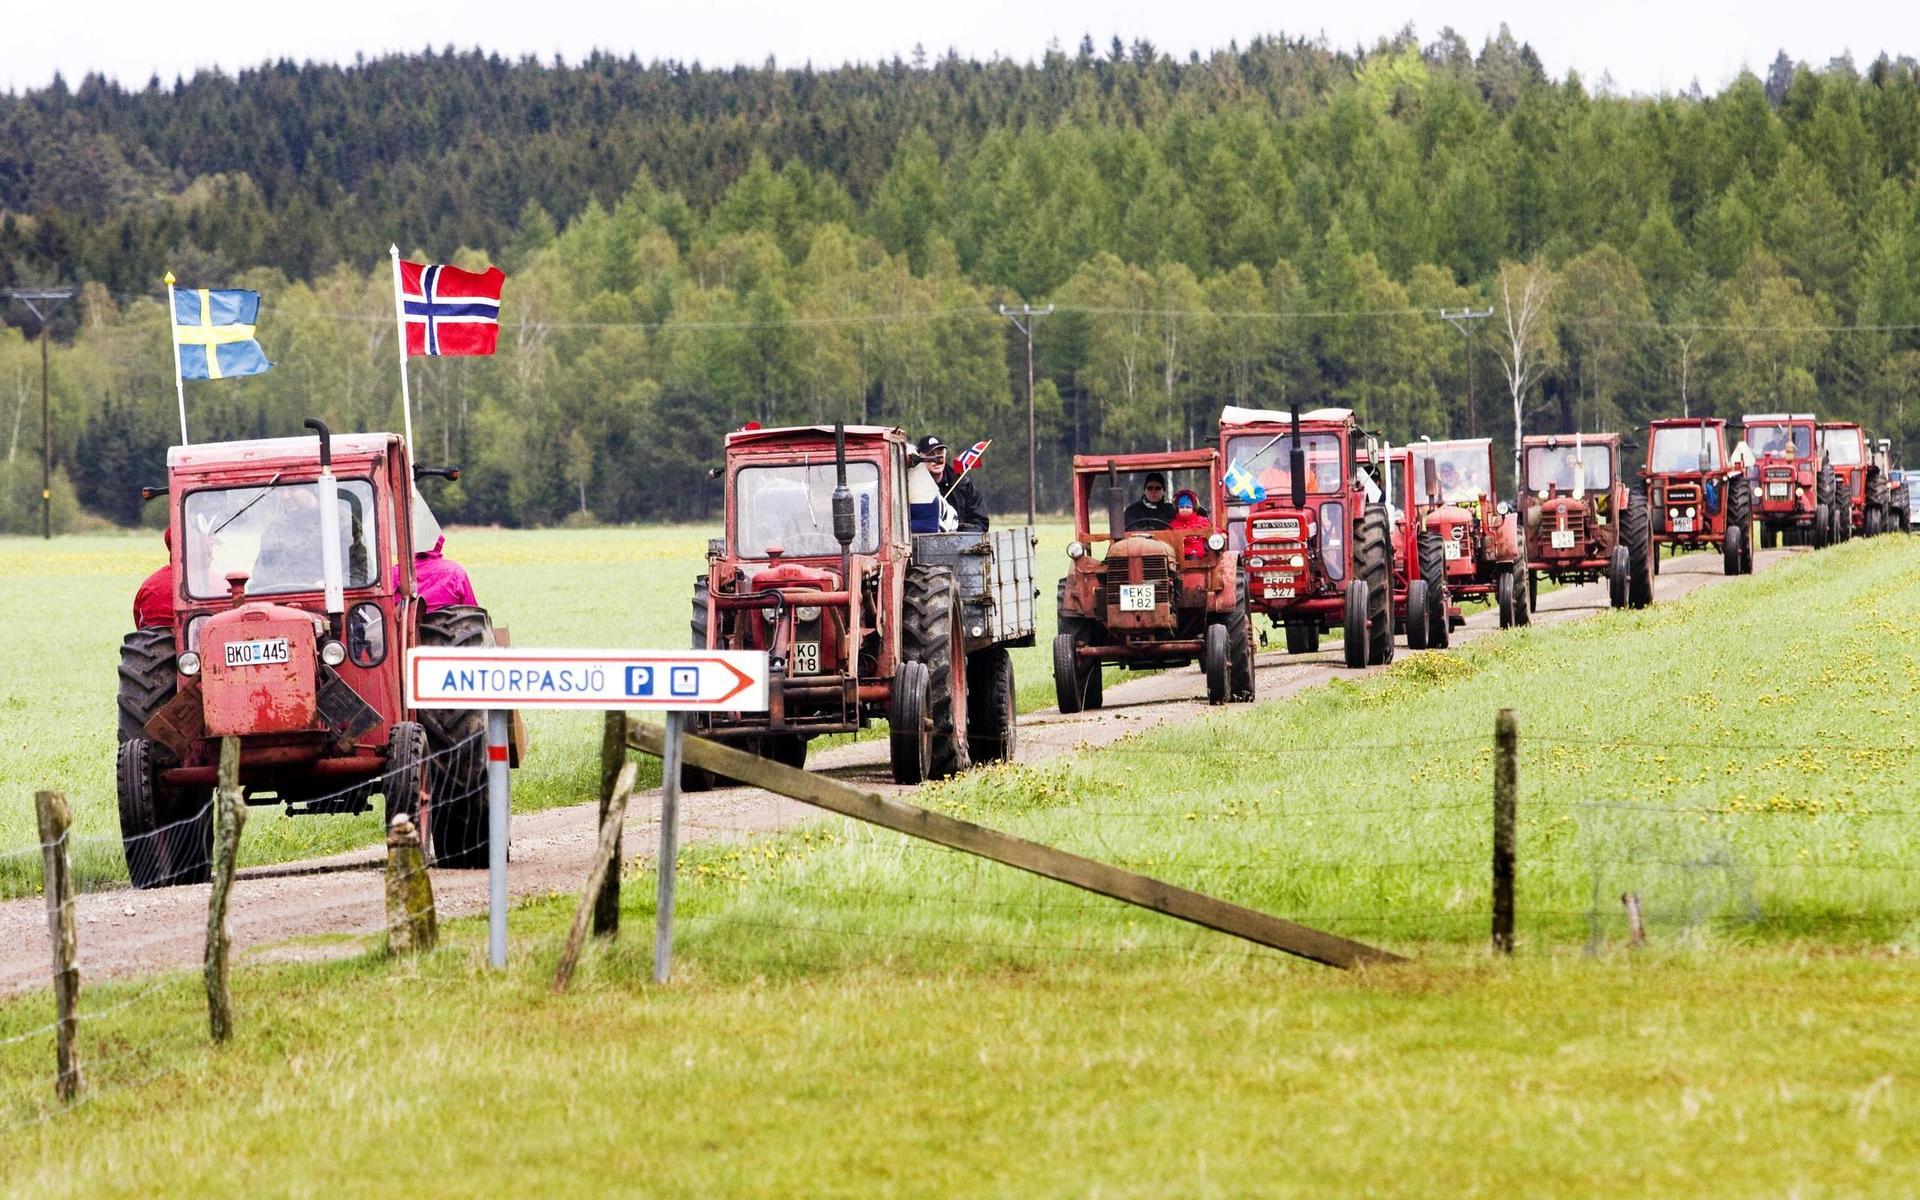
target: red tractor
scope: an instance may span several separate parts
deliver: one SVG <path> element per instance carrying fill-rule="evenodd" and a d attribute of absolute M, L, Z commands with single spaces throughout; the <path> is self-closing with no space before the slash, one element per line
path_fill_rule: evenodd
<path fill-rule="evenodd" d="M 1520 480 L 1524 498 L 1525 560 L 1528 566 L 1528 608 L 1536 607 L 1538 578 L 1543 574 L 1559 583 L 1607 582 L 1611 606 L 1641 608 L 1653 601 L 1653 545 L 1644 491 L 1627 487 L 1620 477 L 1621 440 L 1618 434 L 1578 435 L 1523 436 Z"/>
<path fill-rule="evenodd" d="M 1753 572 L 1751 483 L 1743 469 L 1728 460 L 1723 419 L 1704 417 L 1657 420 L 1650 425 L 1646 467 L 1643 473 L 1655 547 L 1655 569 L 1658 573 L 1660 546 L 1720 551 L 1726 576 Z"/>
<path fill-rule="evenodd" d="M 1417 488 L 1413 457 L 1408 447 L 1389 448 L 1384 452 L 1381 477 L 1395 534 L 1394 608 L 1396 624 L 1405 631 L 1408 649 L 1447 648 L 1453 626 L 1464 622 L 1450 589 L 1445 546 L 1438 531 L 1427 528 L 1417 520 L 1417 497 L 1438 495 L 1437 475 Z"/>
<path fill-rule="evenodd" d="M 414 550 L 431 519 L 414 488 L 415 475 L 457 473 L 413 468 L 402 439 L 389 433 L 332 436 L 322 421 L 306 421 L 318 436 L 178 446 L 169 451 L 168 503 L 175 614 L 171 626 L 138 629 L 123 641 L 119 670 L 117 791 L 125 854 L 133 884 L 140 888 L 205 881 L 210 875 L 211 799 L 223 737 L 240 739 L 240 780 L 250 805 L 276 800 L 293 813 L 356 813 L 381 794 L 388 820 L 404 811 L 414 818 L 429 852 L 441 866 L 484 867 L 489 859 L 483 712 L 406 709 L 401 666 L 413 646 L 483 646 L 495 643 L 488 613 L 466 605 L 425 612 L 414 585 Z"/>
<path fill-rule="evenodd" d="M 1288 653 L 1315 652 L 1321 632 L 1343 629 L 1345 664 L 1354 668 L 1391 663 L 1394 651 L 1394 525 L 1379 478 L 1383 465 L 1374 439 L 1364 434 L 1348 409 L 1320 409 L 1302 416 L 1296 407 L 1286 414 L 1230 406 L 1222 411 L 1221 426 L 1230 545 L 1244 546 L 1252 608 L 1285 630 Z M 1364 446 L 1365 467 L 1354 465 Z"/>
<path fill-rule="evenodd" d="M 1890 469 L 1890 443 L 1883 439 L 1875 443 L 1858 424 L 1847 422 L 1828 422 L 1819 424 L 1818 441 L 1834 471 L 1841 519 L 1840 540 L 1856 534 L 1872 537 L 1897 526 L 1900 511 L 1895 507 Z"/>
<path fill-rule="evenodd" d="M 1743 417 L 1743 443 L 1750 458 L 1749 475 L 1755 514 L 1760 523 L 1761 548 L 1772 548 L 1784 543 L 1824 547 L 1834 540 L 1837 532 L 1836 478 L 1833 468 L 1816 446 L 1815 417 L 1810 413 L 1793 414 L 1749 414 Z"/>
<path fill-rule="evenodd" d="M 809 739 L 888 722 L 891 773 L 902 784 L 953 775 L 974 763 L 1012 758 L 1015 734 L 1014 678 L 1008 647 L 1034 645 L 1033 537 L 1028 529 L 914 534 L 909 501 L 909 472 L 927 472 L 910 456 L 905 434 L 887 426 L 750 428 L 728 434 L 725 449 L 725 536 L 709 543 L 707 572 L 694 582 L 691 627 L 694 648 L 764 650 L 771 658 L 767 712 L 701 714 L 692 730 L 796 767 L 804 764 Z M 683 785 L 696 791 L 713 785 L 715 778 L 694 768 L 683 768 Z"/>
<path fill-rule="evenodd" d="M 1066 548 L 1072 565 L 1059 586 L 1059 629 L 1052 649 L 1058 707 L 1063 714 L 1099 708 L 1103 701 L 1101 669 L 1108 662 L 1135 669 L 1183 667 L 1198 658 L 1205 676 L 1209 703 L 1253 700 L 1255 642 L 1248 606 L 1248 581 L 1239 552 L 1229 549 L 1217 451 L 1074 457 L 1075 536 Z M 1196 495 L 1194 516 L 1167 519 L 1164 510 L 1129 501 L 1149 476 L 1163 476 L 1166 486 Z"/>
<path fill-rule="evenodd" d="M 1495 499 L 1492 439 L 1467 439 L 1446 441 L 1423 441 L 1409 445 L 1420 502 L 1415 506 L 1420 531 L 1438 538 L 1449 592 L 1456 599 L 1491 599 L 1497 606 L 1501 628 L 1530 622 L 1519 518 L 1508 501 Z"/>
<path fill-rule="evenodd" d="M 1881 532 L 1901 531 L 1911 532 L 1911 499 L 1909 491 L 1908 473 L 1900 468 L 1889 438 L 1881 438 L 1873 446 L 1873 461 L 1882 478 L 1886 481 L 1883 511 L 1879 523 Z"/>

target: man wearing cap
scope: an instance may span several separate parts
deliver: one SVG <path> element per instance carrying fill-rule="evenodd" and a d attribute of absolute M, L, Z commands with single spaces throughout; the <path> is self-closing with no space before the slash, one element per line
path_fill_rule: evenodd
<path fill-rule="evenodd" d="M 1152 531 L 1169 529 L 1177 513 L 1174 504 L 1167 499 L 1165 475 L 1156 471 L 1148 474 L 1145 479 L 1141 498 L 1128 505 L 1124 513 L 1125 531 Z"/>
<path fill-rule="evenodd" d="M 929 434 L 920 439 L 916 447 L 917 454 L 938 482 L 941 492 L 958 515 L 958 530 L 984 532 L 989 529 L 989 520 L 984 501 L 970 478 L 953 470 L 949 464 L 947 447 L 937 436 Z"/>

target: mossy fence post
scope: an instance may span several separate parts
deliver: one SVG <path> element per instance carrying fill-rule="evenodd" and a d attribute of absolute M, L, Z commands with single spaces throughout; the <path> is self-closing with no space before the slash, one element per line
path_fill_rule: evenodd
<path fill-rule="evenodd" d="M 43 878 L 52 947 L 54 992 L 56 1007 L 56 1094 L 64 1103 L 77 1099 L 83 1084 L 75 1043 L 80 986 L 77 964 L 77 939 L 74 906 L 74 890 L 69 849 L 70 812 L 64 792 L 37 791 L 35 797 L 43 859 Z"/>
<path fill-rule="evenodd" d="M 210 1035 L 215 1043 L 230 1040 L 233 1025 L 229 979 L 230 930 L 227 918 L 240 838 L 246 815 L 244 796 L 239 780 L 239 739 L 225 736 L 221 744 L 218 785 L 212 801 L 214 822 L 213 853 L 204 962 L 204 982 L 208 1000 Z"/>
<path fill-rule="evenodd" d="M 426 868 L 418 831 L 409 814 L 396 813 L 389 828 L 386 882 L 387 948 L 389 955 L 432 950 L 437 942 L 437 917 L 430 876 Z"/>
<path fill-rule="evenodd" d="M 1493 949 L 1508 956 L 1513 952 L 1515 916 L 1514 906 L 1517 809 L 1517 722 L 1512 709 L 1500 709 L 1496 718 L 1493 793 L 1492 898 L 1491 936 Z"/>

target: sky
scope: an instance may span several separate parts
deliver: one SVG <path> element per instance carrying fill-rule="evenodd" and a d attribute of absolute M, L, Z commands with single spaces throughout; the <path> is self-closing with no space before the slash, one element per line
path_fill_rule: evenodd
<path fill-rule="evenodd" d="M 760 64 L 770 55 L 785 66 L 908 58 L 918 43 L 937 56 L 953 46 L 965 57 L 1036 60 L 1053 40 L 1071 51 L 1087 33 L 1103 51 L 1116 33 L 1129 43 L 1142 37 L 1180 59 L 1265 33 L 1323 37 L 1338 47 L 1366 45 L 1411 23 L 1424 42 L 1450 24 L 1476 49 L 1505 20 L 1556 77 L 1573 68 L 1592 86 L 1606 73 L 1622 92 L 1685 91 L 1695 79 L 1713 93 L 1746 67 L 1763 76 L 1779 49 L 1816 67 L 1849 52 L 1862 70 L 1882 51 L 1920 57 L 1920 5 L 1910 0 L 1742 3 L 1629 0 L 1592 4 L 1346 0 L 1338 4 L 1243 0 L 974 0 L 952 4 L 914 4 L 891 0 L 816 0 L 782 3 L 717 0 L 661 4 L 654 0 L 463 0 L 459 4 L 393 0 L 329 0 L 324 4 L 229 4 L 215 17 L 193 6 L 94 0 L 74 10 L 42 0 L 6 0 L 0 7 L 0 90 L 44 87 L 58 71 L 73 85 L 89 71 L 105 72 L 131 88 L 214 65 L 230 72 L 275 58 L 348 62 L 356 55 L 453 46 L 576 61 L 594 49 L 709 65 Z"/>

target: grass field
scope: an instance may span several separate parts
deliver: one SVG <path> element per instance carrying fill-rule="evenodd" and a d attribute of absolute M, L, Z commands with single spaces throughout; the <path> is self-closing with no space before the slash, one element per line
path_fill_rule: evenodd
<path fill-rule="evenodd" d="M 196 981 L 90 992 L 83 1032 L 100 1099 L 41 1125 L 52 1058 L 44 1037 L 5 1041 L 46 1021 L 45 997 L 0 1006 L 0 1122 L 14 1120 L 0 1182 L 22 1194 L 239 1194 L 302 1189 L 379 1194 L 594 1190 L 639 1195 L 899 1194 L 1250 1195 L 1907 1195 L 1920 1161 L 1910 1013 L 1920 999 L 1915 741 L 1906 718 L 1920 685 L 1920 547 L 1891 538 L 1841 547 L 1647 611 L 1505 633 L 1454 653 L 1408 657 L 1387 674 L 1205 719 L 1042 767 L 982 770 L 924 793 L 934 806 L 1402 950 L 1414 964 L 1345 976 L 898 838 L 835 824 L 683 855 L 676 983 L 646 986 L 650 880 L 629 880 L 624 940 L 589 956 L 574 997 L 544 991 L 569 901 L 545 900 L 515 910 L 515 963 L 499 978 L 480 970 L 481 927 L 456 922 L 449 945 L 421 962 L 254 967 L 239 972 L 237 1043 L 208 1051 Z M 1501 705 L 1521 718 L 1520 955 L 1509 963 L 1484 956 L 1490 730 Z M 1652 945 L 1627 950 L 1618 896 L 1632 889 L 1648 901 Z"/>
<path fill-rule="evenodd" d="M 0 539 L 0 578 L 7 580 L 5 604 L 0 604 L 0 743 L 8 757 L 0 776 L 0 896 L 38 889 L 36 856 L 7 853 L 37 844 L 31 794 L 41 787 L 66 790 L 76 814 L 76 869 L 84 888 L 124 881 L 114 786 L 114 703 L 119 642 L 130 627 L 132 594 L 140 581 L 163 560 L 157 536 L 146 534 Z M 455 530 L 449 548 L 469 570 L 480 598 L 522 646 L 680 646 L 686 644 L 693 577 L 704 569 L 706 543 L 718 527 L 551 531 Z M 599 715 L 541 712 L 526 714 L 534 753 L 515 777 L 515 809 L 527 811 L 588 800 L 598 793 Z M 262 809 L 248 827 L 244 863 L 277 862 L 369 844 L 380 836 L 377 815 L 285 817 L 283 810 Z M 1051 704 L 1052 582 L 1065 573 L 1067 526 L 1043 526 L 1040 531 L 1041 635 L 1036 648 L 1014 651 L 1022 710 Z"/>

